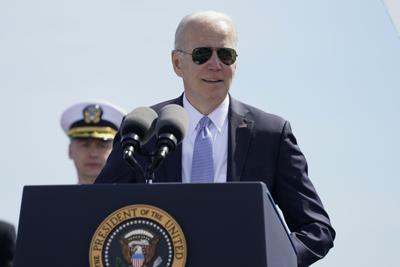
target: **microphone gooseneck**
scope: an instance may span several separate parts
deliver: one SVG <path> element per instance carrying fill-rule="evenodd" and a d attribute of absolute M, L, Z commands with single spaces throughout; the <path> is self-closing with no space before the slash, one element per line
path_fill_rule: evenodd
<path fill-rule="evenodd" d="M 145 172 L 141 165 L 138 163 L 134 157 L 135 153 L 140 150 L 141 146 L 144 144 L 153 136 L 158 115 L 153 109 L 146 107 L 138 107 L 128 114 L 126 116 L 122 123 L 121 128 L 121 137 L 120 141 L 123 151 L 123 158 L 140 174 L 142 179 L 144 180 Z"/>

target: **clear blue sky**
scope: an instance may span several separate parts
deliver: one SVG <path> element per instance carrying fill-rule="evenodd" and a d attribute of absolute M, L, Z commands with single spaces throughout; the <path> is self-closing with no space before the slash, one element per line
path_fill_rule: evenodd
<path fill-rule="evenodd" d="M 17 224 L 23 186 L 37 184 L 72 184 L 76 182 L 75 170 L 67 155 L 68 140 L 62 131 L 59 122 L 62 111 L 72 103 L 87 99 L 104 99 L 119 105 L 128 111 L 138 106 L 150 105 L 159 101 L 176 97 L 182 90 L 181 82 L 173 72 L 170 60 L 174 31 L 182 16 L 194 11 L 214 9 L 229 14 L 235 22 L 239 31 L 238 64 L 237 75 L 231 90 L 233 97 L 288 119 L 309 162 L 310 176 L 319 193 L 337 231 L 335 247 L 325 259 L 314 265 L 322 267 L 355 266 L 372 267 L 381 266 L 390 267 L 398 266 L 398 223 L 400 219 L 399 175 L 400 97 L 400 39 L 381 0 L 347 0 L 325 1 L 318 0 L 178 1 L 37 0 L 2 0 L 0 4 L 0 121 L 2 122 L 0 144 L 1 183 L 0 188 L 0 218 Z"/>

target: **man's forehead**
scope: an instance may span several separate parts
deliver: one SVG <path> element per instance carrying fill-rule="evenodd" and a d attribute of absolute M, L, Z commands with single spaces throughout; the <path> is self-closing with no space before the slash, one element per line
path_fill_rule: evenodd
<path fill-rule="evenodd" d="M 189 24 L 184 33 L 184 40 L 187 45 L 193 45 L 194 47 L 199 46 L 215 46 L 217 47 L 226 46 L 234 48 L 236 47 L 236 41 L 234 29 L 224 21 L 219 21 L 218 24 L 200 23 L 193 24 L 191 27 Z"/>
<path fill-rule="evenodd" d="M 185 31 L 185 34 L 203 34 L 209 32 L 216 34 L 216 33 L 220 34 L 229 35 L 233 33 L 234 33 L 234 28 L 232 24 L 227 22 L 226 20 L 220 19 L 206 19 L 202 20 L 193 20 L 187 23 Z"/>

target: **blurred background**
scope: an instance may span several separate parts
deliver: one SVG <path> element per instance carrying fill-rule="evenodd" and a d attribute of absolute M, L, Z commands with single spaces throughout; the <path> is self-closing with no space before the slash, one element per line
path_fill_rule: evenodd
<path fill-rule="evenodd" d="M 68 140 L 60 126 L 60 116 L 64 109 L 75 102 L 90 99 L 100 99 L 112 102 L 129 111 L 138 106 L 146 106 L 178 96 L 182 91 L 181 81 L 174 74 L 170 60 L 176 26 L 184 15 L 199 10 L 217 10 L 229 14 L 235 21 L 239 34 L 237 73 L 231 92 L 234 97 L 264 110 L 284 117 L 290 121 L 301 148 L 308 159 L 310 176 L 330 216 L 337 233 L 335 246 L 325 259 L 312 266 L 318 267 L 359 266 L 367 267 L 386 266 L 398 266 L 397 254 L 400 235 L 397 229 L 400 218 L 399 174 L 400 130 L 399 124 L 400 106 L 400 54 L 399 21 L 394 17 L 400 2 L 393 0 L 341 0 L 331 1 L 309 0 L 188 1 L 76 0 L 2 0 L 0 4 L 0 182 L 0 218 L 18 225 L 23 185 L 76 184 L 76 173 L 72 162 L 68 158 Z"/>

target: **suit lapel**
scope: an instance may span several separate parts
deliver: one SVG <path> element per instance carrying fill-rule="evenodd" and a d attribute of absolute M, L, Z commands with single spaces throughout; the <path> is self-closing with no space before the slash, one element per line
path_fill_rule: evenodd
<path fill-rule="evenodd" d="M 164 178 L 166 182 L 182 182 L 182 168 L 181 164 L 182 160 L 182 144 L 180 144 L 175 151 L 171 153 L 163 164 L 163 170 Z"/>
<path fill-rule="evenodd" d="M 230 100 L 230 107 L 228 115 L 229 122 L 228 129 L 229 130 L 228 137 L 228 146 L 227 169 L 227 181 L 240 181 L 241 176 L 247 155 L 248 148 L 251 138 L 253 126 L 254 122 L 246 117 L 248 111 L 244 105 L 231 97 Z"/>
<path fill-rule="evenodd" d="M 227 168 L 227 181 L 240 181 L 241 176 L 246 158 L 247 158 L 248 147 L 251 139 L 252 131 L 254 122 L 248 118 L 248 109 L 240 102 L 230 97 L 230 103 L 228 115 L 228 145 Z M 170 154 L 164 163 L 160 167 L 160 173 L 164 177 L 159 181 L 172 182 L 182 182 L 182 144 L 180 144 L 174 152 Z M 164 104 L 177 104 L 183 106 L 183 94 L 180 97 Z"/>

